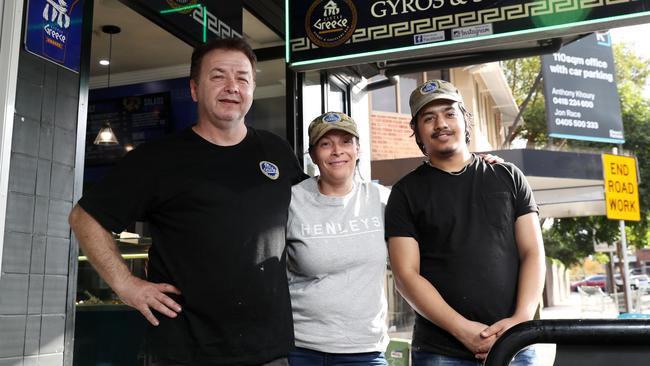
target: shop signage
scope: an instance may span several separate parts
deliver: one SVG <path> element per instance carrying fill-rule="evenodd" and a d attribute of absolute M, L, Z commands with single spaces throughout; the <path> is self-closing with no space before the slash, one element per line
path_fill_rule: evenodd
<path fill-rule="evenodd" d="M 138 1 L 126 1 L 125 4 L 192 46 L 217 38 L 242 37 L 242 0 L 223 1 L 219 0 L 140 0 Z"/>
<path fill-rule="evenodd" d="M 620 144 L 624 142 L 623 126 L 615 77 L 615 68 L 609 33 L 596 33 L 561 48 L 559 52 L 542 56 L 542 65 L 547 116 L 548 135 L 552 137 L 614 143 Z"/>
<path fill-rule="evenodd" d="M 486 46 L 552 38 L 568 34 L 586 33 L 614 26 L 637 24 L 650 21 L 650 0 L 585 1 L 573 0 L 507 0 L 501 1 L 469 0 L 287 0 L 285 5 L 287 26 L 286 55 L 287 62 L 296 70 L 306 70 L 419 56 L 431 57 L 437 53 L 445 56 L 467 52 Z"/>
<path fill-rule="evenodd" d="M 621 220 L 640 221 L 640 212 L 637 176 L 637 168 L 636 159 L 632 157 L 608 154 L 602 154 L 606 208 L 608 219 Z"/>
<path fill-rule="evenodd" d="M 27 18 L 25 30 L 25 47 L 27 51 L 75 72 L 79 72 L 83 10 L 84 0 L 29 0 L 27 7 Z"/>

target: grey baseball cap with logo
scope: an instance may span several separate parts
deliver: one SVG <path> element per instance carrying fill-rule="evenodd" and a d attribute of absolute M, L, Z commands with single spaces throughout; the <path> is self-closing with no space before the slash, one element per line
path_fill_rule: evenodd
<path fill-rule="evenodd" d="M 442 80 L 429 80 L 417 87 L 410 95 L 409 104 L 412 116 L 415 117 L 420 110 L 427 104 L 435 100 L 444 99 L 462 103 L 463 101 L 458 89 L 452 83 Z"/>
<path fill-rule="evenodd" d="M 340 130 L 349 133 L 358 138 L 359 136 L 356 123 L 353 119 L 344 113 L 338 112 L 327 112 L 314 119 L 310 124 L 308 128 L 309 144 L 311 146 L 315 145 L 318 141 L 321 138 L 328 132 L 332 130 Z"/>

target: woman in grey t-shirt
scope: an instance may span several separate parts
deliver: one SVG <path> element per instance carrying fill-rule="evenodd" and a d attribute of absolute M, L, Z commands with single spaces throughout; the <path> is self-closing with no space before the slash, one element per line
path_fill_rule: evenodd
<path fill-rule="evenodd" d="M 358 134 L 355 121 L 343 113 L 328 112 L 313 120 L 309 127 L 309 154 L 320 170 L 320 175 L 306 180 L 293 187 L 287 232 L 288 268 L 289 285 L 293 311 L 296 348 L 289 356 L 290 366 L 321 365 L 327 360 L 327 365 L 387 365 L 383 354 L 389 341 L 386 326 L 387 307 L 384 287 L 387 253 L 384 237 L 384 225 L 383 212 L 388 190 L 379 185 L 363 181 L 355 175 L 359 149 Z"/>

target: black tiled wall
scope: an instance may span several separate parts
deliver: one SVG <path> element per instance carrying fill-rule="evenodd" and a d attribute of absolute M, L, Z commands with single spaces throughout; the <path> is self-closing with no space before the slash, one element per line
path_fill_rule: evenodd
<path fill-rule="evenodd" d="M 8 202 L 6 215 L 0 286 L 0 365 L 62 365 L 66 315 L 66 297 L 68 293 L 69 259 L 71 240 L 67 217 L 73 203 L 74 169 L 79 90 L 79 75 L 23 51 L 20 55 L 10 164 Z"/>

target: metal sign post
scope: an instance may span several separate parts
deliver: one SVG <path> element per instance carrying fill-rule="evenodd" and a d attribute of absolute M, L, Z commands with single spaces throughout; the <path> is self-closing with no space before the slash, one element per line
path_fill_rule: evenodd
<path fill-rule="evenodd" d="M 612 292 L 613 292 L 617 310 L 619 309 L 619 305 L 618 292 L 615 279 L 614 251 L 608 252 L 609 256 L 609 262 L 610 266 L 609 275 L 609 283 L 611 284 L 611 288 Z"/>
<path fill-rule="evenodd" d="M 621 238 L 620 242 L 621 244 L 621 259 L 623 263 L 623 272 L 621 275 L 623 281 L 624 291 L 623 289 L 624 294 L 626 310 L 628 313 L 633 311 L 631 297 L 629 279 L 628 272 L 629 274 L 629 269 L 627 253 L 627 245 L 625 229 L 625 223 L 624 219 L 619 221 L 619 226 Z"/>
<path fill-rule="evenodd" d="M 638 192 L 636 163 L 634 158 L 621 156 L 617 156 L 618 152 L 618 148 L 613 146 L 612 151 L 613 155 L 603 154 L 603 166 L 607 215 L 609 219 L 619 219 L 620 241 L 620 253 L 619 257 L 622 262 L 622 270 L 621 277 L 623 282 L 625 303 L 626 312 L 632 312 L 632 307 L 629 279 L 629 269 L 627 253 L 627 244 L 625 228 L 625 219 L 634 220 L 639 220 L 640 216 Z"/>

